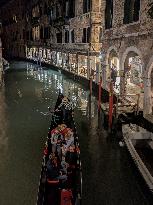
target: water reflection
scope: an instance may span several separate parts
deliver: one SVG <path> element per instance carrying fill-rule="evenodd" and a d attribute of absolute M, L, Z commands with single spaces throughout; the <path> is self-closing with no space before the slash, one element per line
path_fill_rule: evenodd
<path fill-rule="evenodd" d="M 65 77 L 59 72 L 58 75 L 49 70 L 44 70 L 40 68 L 30 64 L 27 64 L 27 79 L 30 79 L 30 77 L 43 83 L 44 85 L 44 91 L 46 91 L 52 88 L 53 87 L 55 87 L 56 91 L 56 93 L 57 95 L 59 91 L 63 93 L 64 93 L 64 95 L 68 96 L 72 102 L 74 106 L 81 110 L 83 115 L 91 115 L 91 117 L 94 117 L 95 116 L 95 112 L 97 108 L 97 105 L 95 105 L 95 97 L 92 96 L 90 102 L 89 99 L 89 91 L 85 91 L 80 85 L 74 82 L 69 80 Z M 90 113 L 88 113 L 89 103 L 92 104 L 89 106 L 93 109 L 90 110 Z"/>
<path fill-rule="evenodd" d="M 44 143 L 50 122 L 50 116 L 41 114 L 48 111 L 48 105 L 53 110 L 59 89 L 72 100 L 75 107 L 75 118 L 81 149 L 81 155 L 83 174 L 83 201 L 82 205 L 99 205 L 104 204 L 117 205 L 121 204 L 128 205 L 148 205 L 149 203 L 142 191 L 141 187 L 138 182 L 137 177 L 134 173 L 125 148 L 119 148 L 118 143 L 112 136 L 111 140 L 107 137 L 107 133 L 103 128 L 101 120 L 102 116 L 97 111 L 97 101 L 94 97 L 89 95 L 89 91 L 60 73 L 55 71 L 42 69 L 40 66 L 23 62 L 15 62 L 11 69 L 23 70 L 23 72 L 12 72 L 5 76 L 6 80 L 4 90 L 0 90 L 0 167 L 0 205 L 34 205 L 36 202 L 37 191 Z"/>
<path fill-rule="evenodd" d="M 0 91 L 0 154 L 2 158 L 4 157 L 6 159 L 8 155 L 8 137 L 7 133 L 8 121 L 6 113 L 7 106 L 5 101 L 5 97 L 4 92 L 5 94 L 5 89 L 3 86 Z"/>

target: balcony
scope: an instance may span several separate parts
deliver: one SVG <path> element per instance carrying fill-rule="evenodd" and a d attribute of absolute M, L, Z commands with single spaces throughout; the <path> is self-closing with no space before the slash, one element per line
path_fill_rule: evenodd
<path fill-rule="evenodd" d="M 89 52 L 89 43 L 50 43 L 50 40 L 48 40 L 42 39 L 44 40 L 34 41 L 28 41 L 27 44 L 29 46 L 34 46 L 39 47 L 50 48 L 52 50 L 56 50 L 66 52 L 70 51 L 73 52 L 78 52 L 85 53 Z M 95 53 L 96 55 L 97 51 L 99 54 L 102 45 L 99 43 L 92 43 L 90 47 L 90 53 Z"/>
<path fill-rule="evenodd" d="M 63 51 L 67 51 L 69 50 L 74 51 L 87 52 L 89 47 L 88 43 L 53 43 L 55 44 L 50 44 L 50 47 L 53 49 L 61 50 Z"/>

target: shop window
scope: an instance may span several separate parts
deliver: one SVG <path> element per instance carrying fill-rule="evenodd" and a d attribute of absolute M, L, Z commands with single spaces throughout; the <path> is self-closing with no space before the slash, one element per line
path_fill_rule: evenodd
<path fill-rule="evenodd" d="M 58 33 L 56 35 L 57 43 L 62 43 L 62 32 Z"/>
<path fill-rule="evenodd" d="M 72 30 L 71 33 L 71 43 L 74 43 L 74 30 Z"/>
<path fill-rule="evenodd" d="M 87 13 L 90 12 L 91 8 L 91 0 L 83 0 L 83 13 Z"/>
<path fill-rule="evenodd" d="M 124 16 L 123 23 L 126 24 L 138 21 L 139 20 L 140 4 L 140 0 L 125 0 L 124 5 Z"/>
<path fill-rule="evenodd" d="M 108 0 L 106 1 L 105 16 L 105 29 L 109 29 L 112 28 L 113 14 L 113 0 Z"/>
<path fill-rule="evenodd" d="M 89 43 L 90 41 L 90 27 L 86 28 L 83 28 L 83 32 L 82 43 Z"/>
<path fill-rule="evenodd" d="M 69 31 L 67 29 L 65 32 L 65 43 L 69 43 Z"/>

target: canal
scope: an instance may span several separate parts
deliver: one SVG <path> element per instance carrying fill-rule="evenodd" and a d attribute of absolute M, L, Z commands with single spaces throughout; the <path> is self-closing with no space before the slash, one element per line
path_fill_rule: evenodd
<path fill-rule="evenodd" d="M 89 101 L 89 91 L 79 84 L 56 71 L 44 69 L 36 65 L 25 62 L 11 62 L 11 68 L 12 72 L 6 73 L 4 85 L 0 89 L 0 205 L 32 205 L 36 204 L 37 193 L 43 148 L 50 122 L 50 116 L 44 115 L 48 110 L 48 106 L 54 107 L 59 89 L 72 100 L 75 107 L 75 119 L 79 135 L 81 150 L 81 154 L 83 173 L 83 205 L 146 205 L 151 204 L 147 195 L 143 188 L 143 185 L 139 182 L 139 178 L 131 161 L 125 147 L 119 147 L 118 140 L 113 137 L 108 136 L 107 131 L 103 128 L 101 120 L 99 125 L 99 122 L 97 111 L 97 99 L 93 96 Z"/>

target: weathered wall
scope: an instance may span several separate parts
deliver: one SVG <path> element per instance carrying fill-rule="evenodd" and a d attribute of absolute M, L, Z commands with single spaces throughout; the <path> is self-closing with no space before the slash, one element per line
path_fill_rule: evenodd
<path fill-rule="evenodd" d="M 124 0 L 116 0 L 114 1 L 113 18 L 113 25 L 111 29 L 106 30 L 104 29 L 103 47 L 104 51 L 107 55 L 106 56 L 105 62 L 108 63 L 110 54 L 113 49 L 116 50 L 120 65 L 120 70 L 124 70 L 124 66 L 125 60 L 128 54 L 132 51 L 139 55 L 141 58 L 143 66 L 144 88 L 145 92 L 144 93 L 144 108 L 146 108 L 146 113 L 151 112 L 150 106 L 151 107 L 152 106 L 151 99 L 151 91 L 149 83 L 148 84 L 149 80 L 144 80 L 149 77 L 148 72 L 149 69 L 152 69 L 148 65 L 149 62 L 153 55 L 153 34 L 152 30 L 153 24 L 153 20 L 149 17 L 147 12 L 149 8 L 148 6 L 150 2 L 151 1 L 147 0 L 141 1 L 140 14 L 140 16 L 139 21 L 127 24 L 123 24 L 124 12 Z M 123 91 L 124 83 L 121 78 L 121 91 Z M 103 27 L 105 27 L 105 21 L 103 21 Z M 105 4 L 104 0 L 103 3 Z"/>
<path fill-rule="evenodd" d="M 13 0 L 5 6 L 5 7 L 1 9 L 1 14 L 3 30 L 2 37 L 4 49 L 4 54 L 8 56 L 6 57 L 13 57 L 11 56 L 20 57 L 24 57 L 25 55 L 24 51 L 25 49 L 23 37 L 23 31 L 25 28 L 24 8 L 24 1 L 16 0 L 18 1 Z M 4 22 L 4 26 L 3 24 Z"/>

